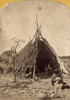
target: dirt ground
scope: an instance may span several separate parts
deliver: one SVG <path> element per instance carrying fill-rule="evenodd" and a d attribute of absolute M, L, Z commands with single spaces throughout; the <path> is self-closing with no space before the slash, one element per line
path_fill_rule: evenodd
<path fill-rule="evenodd" d="M 17 78 L 17 81 L 15 82 L 13 82 L 13 76 L 11 75 L 0 75 L 0 100 L 52 100 L 50 99 L 55 100 L 70 100 L 70 89 L 68 89 L 62 90 L 55 95 L 55 97 L 51 98 L 47 96 L 49 91 L 52 87 L 51 83 L 51 79 L 49 77 L 48 79 L 44 78 L 39 78 L 34 81 L 30 78 L 29 79 L 23 78 Z M 64 78 L 64 81 L 68 82 L 66 83 L 70 85 L 70 79 L 68 78 Z"/>

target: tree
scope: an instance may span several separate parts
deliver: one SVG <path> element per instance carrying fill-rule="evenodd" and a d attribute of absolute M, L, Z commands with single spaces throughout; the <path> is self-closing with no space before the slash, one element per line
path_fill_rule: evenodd
<path fill-rule="evenodd" d="M 16 37 L 12 38 L 13 42 L 14 42 L 13 45 L 12 47 L 11 45 L 12 55 L 12 61 L 14 68 L 14 81 L 16 81 L 16 73 L 19 69 L 21 67 L 18 67 L 16 71 L 15 66 L 15 62 L 17 53 L 17 49 L 22 41 L 22 43 L 25 43 L 25 41 L 21 39 L 15 38 Z"/>

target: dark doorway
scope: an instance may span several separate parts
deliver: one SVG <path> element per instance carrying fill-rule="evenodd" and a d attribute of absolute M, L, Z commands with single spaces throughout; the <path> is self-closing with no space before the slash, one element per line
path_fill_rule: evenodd
<path fill-rule="evenodd" d="M 47 73 L 52 74 L 55 68 L 56 68 L 57 62 L 56 57 L 50 49 L 51 48 L 47 48 L 49 47 L 42 41 L 38 41 L 38 53 L 36 61 L 36 65 L 39 72 L 46 72 L 47 70 Z"/>

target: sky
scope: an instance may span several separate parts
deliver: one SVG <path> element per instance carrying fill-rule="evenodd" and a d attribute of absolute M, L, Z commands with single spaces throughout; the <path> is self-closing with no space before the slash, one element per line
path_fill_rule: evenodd
<path fill-rule="evenodd" d="M 29 41 L 29 37 L 31 37 L 31 39 L 34 35 L 36 30 L 35 28 L 36 14 L 38 19 L 39 25 L 42 24 L 41 31 L 44 38 L 46 38 L 49 43 L 53 48 L 59 56 L 69 56 L 70 54 L 70 9 L 65 5 L 61 3 L 55 1 L 39 0 L 30 0 L 26 1 L 22 1 L 14 2 L 9 4 L 0 11 L 0 54 L 6 50 L 10 50 L 13 43 L 12 38 L 16 37 L 17 38 L 24 40 L 25 40 L 25 43 L 21 43 L 19 48 L 17 49 L 19 50 L 25 46 Z"/>

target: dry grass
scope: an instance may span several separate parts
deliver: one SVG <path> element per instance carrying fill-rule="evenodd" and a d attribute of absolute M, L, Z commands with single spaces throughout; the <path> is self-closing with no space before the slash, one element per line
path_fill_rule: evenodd
<path fill-rule="evenodd" d="M 0 75 L 0 100 L 17 100 L 15 99 L 20 100 L 50 100 L 51 98 L 47 96 L 48 93 L 50 88 L 52 87 L 51 84 L 51 80 L 50 78 L 46 79 L 44 78 L 40 78 L 33 82 L 33 80 L 31 79 L 19 78 L 18 77 L 16 82 L 13 82 L 13 76 L 5 75 L 7 76 L 2 75 L 1 77 Z M 70 100 L 70 96 L 69 93 L 70 95 L 70 90 L 66 89 L 65 90 L 61 90 L 63 91 L 57 93 L 54 98 L 51 99 L 53 100 Z M 70 79 L 65 79 L 65 81 L 68 83 L 66 84 L 70 84 Z"/>

